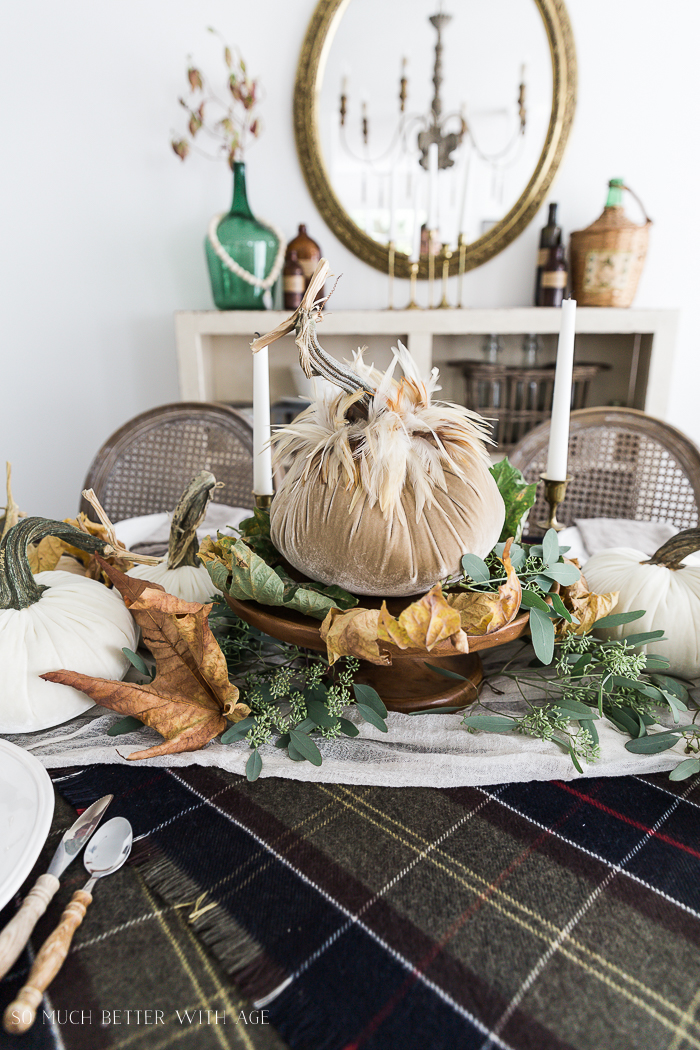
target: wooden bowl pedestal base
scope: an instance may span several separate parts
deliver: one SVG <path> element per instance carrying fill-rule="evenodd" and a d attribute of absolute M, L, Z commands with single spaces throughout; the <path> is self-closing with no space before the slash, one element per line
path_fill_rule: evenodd
<path fill-rule="evenodd" d="M 392 645 L 380 643 L 380 648 L 391 655 L 392 665 L 377 665 L 361 660 L 357 681 L 374 687 L 389 710 L 408 713 L 413 711 L 449 707 L 466 707 L 475 702 L 483 675 L 481 660 L 476 650 L 495 647 L 518 638 L 528 627 L 528 614 L 526 610 L 504 628 L 490 635 L 470 638 L 470 653 L 457 655 L 449 642 L 438 643 L 430 653 L 415 649 L 402 650 Z M 326 647 L 320 636 L 320 622 L 281 607 L 263 606 L 254 601 L 241 601 L 225 595 L 228 605 L 241 619 L 269 635 L 282 641 L 302 647 L 325 652 Z M 468 681 L 453 680 L 430 669 L 430 663 L 461 675 Z"/>

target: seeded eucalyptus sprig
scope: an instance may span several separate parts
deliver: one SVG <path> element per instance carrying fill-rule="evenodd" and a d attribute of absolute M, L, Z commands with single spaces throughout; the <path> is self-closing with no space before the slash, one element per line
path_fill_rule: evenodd
<path fill-rule="evenodd" d="M 663 630 L 628 635 L 625 639 L 602 641 L 589 634 L 566 633 L 556 644 L 556 658 L 552 668 L 532 667 L 510 672 L 508 666 L 496 673 L 515 682 L 527 712 L 519 717 L 496 713 L 467 715 L 462 722 L 469 731 L 518 732 L 555 742 L 569 753 L 576 769 L 582 773 L 581 759 L 592 763 L 600 754 L 598 732 L 594 723 L 604 716 L 621 732 L 632 737 L 625 746 L 631 753 L 654 754 L 673 747 L 680 739 L 686 738 L 686 752 L 700 754 L 700 727 L 695 724 L 699 710 L 690 724 L 679 724 L 681 713 L 687 711 L 692 699 L 685 683 L 666 673 L 670 662 L 659 655 L 646 655 L 638 649 L 647 643 L 663 641 Z M 629 623 L 644 616 L 644 610 L 605 616 L 596 621 L 594 628 L 609 628 Z M 669 775 L 677 781 L 700 771 L 700 758 L 693 757 L 681 762 Z M 659 722 L 662 712 L 672 715 L 676 728 L 667 731 Z M 650 732 L 653 726 L 660 726 L 661 732 Z M 482 702 L 481 707 L 488 712 L 490 707 Z"/>
<path fill-rule="evenodd" d="M 261 745 L 274 741 L 275 746 L 286 749 L 290 759 L 320 765 L 323 757 L 313 737 L 333 739 L 341 736 L 356 737 L 360 732 L 355 724 L 342 716 L 343 709 L 353 703 L 365 720 L 383 732 L 387 732 L 386 721 L 387 709 L 376 691 L 371 687 L 354 681 L 360 666 L 358 659 L 349 658 L 331 667 L 322 654 L 271 638 L 238 618 L 223 600 L 218 600 L 210 615 L 210 623 L 228 664 L 230 677 L 240 689 L 242 699 L 251 709 L 251 715 L 233 725 L 220 737 L 223 744 L 246 740 L 253 751 L 245 767 L 248 780 L 255 781 L 262 770 Z"/>

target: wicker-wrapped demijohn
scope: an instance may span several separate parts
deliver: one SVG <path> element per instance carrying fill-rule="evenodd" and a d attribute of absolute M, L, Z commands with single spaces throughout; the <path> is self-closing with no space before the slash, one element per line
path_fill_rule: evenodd
<path fill-rule="evenodd" d="M 432 400 L 438 378 L 436 368 L 427 380 L 421 379 L 409 353 L 400 343 L 385 374 L 366 364 L 359 350 L 349 370 L 332 360 L 318 344 L 315 327 L 319 311 L 303 304 L 282 330 L 296 328 L 301 364 L 307 375 L 321 375 L 338 386 L 337 394 L 319 396 L 300 416 L 273 436 L 276 457 L 287 465 L 285 476 L 272 502 L 270 517 L 272 542 L 295 568 L 317 582 L 339 585 L 357 595 L 404 596 L 426 591 L 439 581 L 459 573 L 462 554 L 469 552 L 484 557 L 499 539 L 504 519 L 504 503 L 488 468 L 485 421 L 462 406 Z M 323 260 L 315 277 L 320 288 L 328 269 Z M 315 294 L 313 278 L 304 301 Z M 404 376 L 395 377 L 399 365 Z"/>

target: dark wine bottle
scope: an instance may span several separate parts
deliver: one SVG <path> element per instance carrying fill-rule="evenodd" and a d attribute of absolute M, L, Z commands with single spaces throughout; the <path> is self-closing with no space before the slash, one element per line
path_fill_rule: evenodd
<path fill-rule="evenodd" d="M 568 283 L 568 273 L 564 245 L 559 245 L 549 249 L 546 262 L 542 271 L 538 305 L 545 307 L 561 307 Z"/>
<path fill-rule="evenodd" d="M 534 301 L 537 306 L 545 304 L 540 303 L 541 279 L 543 271 L 547 261 L 549 250 L 560 245 L 562 238 L 562 229 L 556 222 L 557 203 L 550 203 L 548 220 L 546 225 L 541 229 L 537 261 L 536 284 Z"/>

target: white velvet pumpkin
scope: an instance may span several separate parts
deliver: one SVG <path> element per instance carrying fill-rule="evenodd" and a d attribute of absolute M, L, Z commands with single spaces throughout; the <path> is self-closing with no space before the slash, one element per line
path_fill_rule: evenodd
<path fill-rule="evenodd" d="M 462 554 L 469 552 L 484 557 L 499 539 L 505 512 L 503 500 L 489 471 L 484 438 L 487 429 L 483 420 L 463 407 L 430 399 L 437 385 L 437 369 L 426 382 L 419 377 L 408 351 L 399 344 L 392 365 L 384 374 L 364 364 L 361 351 L 354 357 L 353 370 L 371 393 L 367 418 L 352 417 L 352 408 L 362 391 L 319 399 L 274 437 L 277 459 L 287 465 L 287 473 L 271 505 L 271 540 L 293 566 L 316 582 L 339 585 L 357 595 L 404 596 L 425 591 L 442 579 L 459 573 Z M 405 375 L 400 381 L 393 378 L 394 367 L 399 362 Z"/>
<path fill-rule="evenodd" d="M 119 593 L 94 580 L 61 570 L 41 572 L 35 578 L 37 583 L 48 588 L 37 601 L 23 609 L 0 609 L 0 733 L 24 733 L 43 729 L 59 724 L 94 706 L 94 702 L 82 692 L 60 684 L 43 681 L 39 676 L 49 671 L 65 669 L 107 679 L 122 679 L 130 665 L 121 647 L 136 648 L 137 628 Z"/>
<path fill-rule="evenodd" d="M 136 565 L 128 571 L 128 575 L 157 583 L 169 593 L 189 602 L 207 603 L 213 595 L 221 593 L 213 584 L 207 570 L 197 556 L 198 544 L 196 530 L 206 513 L 207 506 L 217 484 L 214 475 L 208 471 L 201 471 L 192 478 L 182 495 L 172 515 L 168 555 L 157 565 Z"/>
<path fill-rule="evenodd" d="M 668 641 L 649 643 L 645 651 L 663 656 L 670 660 L 670 672 L 693 679 L 700 676 L 700 566 L 682 565 L 677 560 L 673 568 L 664 563 L 652 564 L 646 554 L 630 548 L 613 548 L 594 554 L 584 566 L 583 572 L 591 590 L 599 593 L 620 592 L 614 612 L 645 611 L 644 617 L 622 626 L 602 631 L 606 637 L 620 638 L 633 634 L 663 629 Z M 682 558 L 698 547 L 692 541 L 679 554 Z M 677 536 L 652 557 L 657 558 L 668 547 L 681 538 Z"/>
<path fill-rule="evenodd" d="M 128 575 L 139 578 L 149 580 L 162 586 L 167 592 L 190 602 L 207 603 L 213 595 L 222 593 L 213 585 L 210 575 L 203 564 L 196 566 L 182 565 L 172 569 L 168 565 L 167 557 L 162 563 L 156 566 L 140 565 L 134 566 L 129 570 Z"/>

